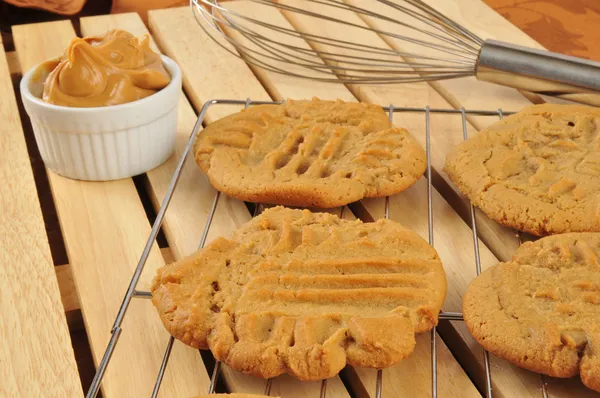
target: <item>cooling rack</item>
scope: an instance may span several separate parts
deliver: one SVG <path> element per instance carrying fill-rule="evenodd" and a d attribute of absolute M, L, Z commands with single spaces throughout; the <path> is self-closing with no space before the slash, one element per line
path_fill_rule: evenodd
<path fill-rule="evenodd" d="M 123 330 L 121 326 L 132 298 L 151 298 L 151 292 L 137 290 L 137 285 L 153 245 L 156 239 L 185 164 L 209 108 L 216 105 L 241 105 L 247 108 L 254 105 L 281 104 L 281 102 L 242 100 L 216 99 L 206 102 L 203 106 L 177 165 L 166 194 L 163 200 L 140 258 L 127 289 L 111 330 L 111 337 L 86 397 L 93 398 L 97 396 L 103 378 L 121 334 Z M 425 120 L 426 148 L 427 166 L 426 170 L 428 207 L 428 238 L 430 246 L 434 246 L 432 193 L 431 138 L 430 115 L 435 114 L 460 115 L 463 139 L 468 139 L 467 124 L 467 115 L 488 116 L 501 119 L 505 116 L 515 112 L 505 112 L 500 108 L 495 111 L 458 109 L 441 109 L 426 107 L 397 107 L 392 104 L 382 107 L 388 114 L 391 123 L 395 113 L 413 113 L 422 114 Z M 437 357 L 436 328 L 431 329 L 431 397 L 437 397 Z M 473 205 L 470 203 L 470 221 L 472 232 L 475 266 L 477 275 L 481 274 L 481 266 L 476 215 Z M 166 346 L 151 397 L 157 397 L 175 340 L 171 335 Z M 199 244 L 199 248 L 204 247 L 222 192 L 216 191 L 211 207 Z M 486 397 L 493 398 L 493 393 L 489 354 L 483 348 L 486 386 Z M 210 378 L 209 394 L 214 394 L 220 373 L 221 363 L 217 360 Z M 382 370 L 377 370 L 375 390 L 375 398 L 383 398 L 383 382 Z M 462 313 L 441 311 L 438 319 L 457 321 L 463 321 Z M 327 398 L 327 380 L 322 380 L 319 398 Z M 543 398 L 548 398 L 546 381 L 541 374 L 541 394 Z M 270 395 L 272 379 L 266 381 L 264 395 Z M 389 218 L 389 197 L 385 197 L 385 218 Z M 254 216 L 258 215 L 263 207 L 256 203 Z M 521 244 L 521 235 L 516 231 L 516 237 Z"/>

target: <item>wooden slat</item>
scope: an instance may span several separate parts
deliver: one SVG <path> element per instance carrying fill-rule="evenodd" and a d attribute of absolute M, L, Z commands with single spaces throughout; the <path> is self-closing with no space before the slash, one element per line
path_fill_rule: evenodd
<path fill-rule="evenodd" d="M 66 264 L 62 265 L 54 266 L 61 296 L 61 299 L 65 312 L 74 311 L 80 309 L 77 292 L 73 278 L 70 264 Z M 168 248 L 161 248 L 160 251 L 163 259 L 166 264 L 173 262 L 174 260 L 171 250 Z"/>
<path fill-rule="evenodd" d="M 20 74 L 21 72 L 20 66 L 17 55 L 15 51 L 11 51 L 6 53 L 6 60 L 8 64 L 8 69 L 10 73 L 11 76 Z"/>
<path fill-rule="evenodd" d="M 307 97 L 315 95 L 325 98 L 342 98 L 348 100 L 355 100 L 343 85 L 328 85 L 320 89 L 309 82 L 255 70 L 264 85 L 269 88 L 269 92 L 278 100 L 287 97 L 299 98 L 294 95 L 300 86 Z M 150 13 L 150 22 L 154 32 L 160 36 L 165 35 L 159 41 L 176 43 L 183 48 L 193 48 L 192 44 L 180 40 L 178 35 L 173 33 L 173 28 L 170 24 L 177 24 L 178 28 L 194 35 L 195 41 L 203 42 L 202 31 L 186 9 L 155 12 Z M 440 349 L 446 356 L 440 368 L 443 380 L 453 376 L 456 383 L 464 385 L 459 395 L 456 389 L 456 396 L 477 395 L 477 392 L 460 368 L 445 349 L 440 339 Z M 410 383 L 419 386 L 416 391 L 427 394 L 430 390 L 430 378 L 426 375 L 430 368 L 429 346 L 423 341 L 426 351 L 412 356 L 407 362 L 405 372 L 409 366 L 423 368 L 423 373 L 419 378 L 420 383 Z M 386 372 L 389 381 L 386 385 L 386 390 L 390 396 L 395 396 L 401 392 L 411 393 L 416 390 L 408 388 L 404 383 L 395 383 L 391 380 L 396 376 Z M 253 4 L 251 9 L 244 9 L 245 14 L 259 12 L 264 19 L 266 16 L 284 18 L 271 8 L 266 8 Z M 182 60 L 178 60 L 183 68 L 197 69 L 200 65 L 201 60 L 196 58 L 184 65 Z M 371 374 L 362 388 L 364 392 L 366 386 L 368 390 L 373 391 L 375 372 L 371 370 Z M 232 84 L 244 85 L 243 80 L 236 74 L 229 77 Z M 452 392 L 449 390 L 443 390 L 446 395 Z M 428 336 L 423 335 L 423 340 L 427 340 Z M 410 379 L 404 374 L 402 379 Z M 252 392 L 259 392 L 259 389 L 253 389 Z M 229 59 L 223 58 L 224 63 Z M 222 57 L 228 57 L 223 53 Z"/>
<path fill-rule="evenodd" d="M 505 95 L 507 88 L 490 89 L 489 85 L 468 79 L 459 79 L 465 85 L 471 85 L 468 94 L 464 87 L 455 82 L 444 88 L 440 86 L 449 82 L 440 82 L 430 85 L 424 83 L 389 87 L 365 86 L 352 86 L 351 88 L 357 97 L 364 101 L 382 104 L 394 103 L 399 106 L 426 106 L 446 108 L 453 106 L 444 99 L 451 92 L 454 96 L 453 102 L 458 98 L 466 103 L 453 103 L 454 106 L 463 106 L 478 109 L 490 109 L 488 101 L 495 97 L 490 93 L 496 91 L 498 99 L 505 104 L 514 103 L 520 96 Z M 454 280 L 455 292 L 449 291 L 445 310 L 460 311 L 462 293 L 475 275 L 474 259 L 471 250 L 457 251 L 452 241 L 469 242 L 471 233 L 470 229 L 463 223 L 453 223 L 447 211 L 443 209 L 435 212 L 436 226 L 441 228 L 440 232 L 449 238 L 445 243 L 436 237 L 436 247 L 445 265 L 452 261 L 444 255 L 446 251 L 454 252 L 455 260 L 464 271 Z M 509 396 L 535 396 L 539 394 L 540 381 L 538 376 L 493 358 L 494 382 L 500 393 Z M 433 115 L 431 119 L 432 125 L 432 164 L 440 171 L 445 158 L 446 151 L 463 139 L 460 117 Z M 333 38 L 341 38 L 358 43 L 385 46 L 379 36 L 325 22 L 315 24 L 313 19 L 289 13 L 285 13 L 296 28 L 318 34 L 325 34 Z M 502 259 L 510 258 L 518 243 L 514 231 L 502 227 L 478 213 L 479 233 Z M 472 355 L 466 357 L 462 364 L 475 374 L 482 375 L 482 366 L 475 366 L 474 358 L 479 356 L 480 348 L 473 340 L 462 323 L 455 325 L 463 340 L 469 345 Z M 423 115 L 412 115 L 400 114 L 395 120 L 400 125 L 407 126 L 423 145 L 425 140 L 425 121 Z M 439 2 L 446 7 L 445 12 L 463 15 L 476 15 L 480 20 L 482 15 L 486 15 L 484 10 L 479 9 L 480 13 L 469 14 L 473 9 L 466 5 L 476 2 L 464 1 L 465 11 L 460 13 L 455 10 L 452 2 Z M 383 201 L 370 200 L 363 202 L 365 209 L 370 215 L 383 214 Z M 489 249 L 481 244 L 482 265 L 483 269 L 498 262 Z M 359 24 L 363 23 L 356 15 L 328 10 L 330 15 Z M 493 117 L 472 118 L 471 122 L 480 126 L 486 125 L 497 120 Z M 318 11 L 320 6 L 312 4 L 306 7 L 313 11 Z M 381 11 L 379 3 L 375 4 L 369 3 L 375 10 Z M 435 209 L 439 209 L 439 200 L 434 196 Z M 483 377 L 478 377 L 479 385 L 483 387 Z M 366 3 L 354 0 L 359 6 L 366 6 Z M 392 198 L 392 203 L 396 202 L 401 195 Z M 475 129 L 469 124 L 470 133 L 473 134 Z M 590 393 L 580 387 L 581 394 Z M 452 230 L 451 235 L 442 231 Z M 423 196 L 420 201 L 427 200 Z M 443 219 L 438 216 L 441 212 Z M 447 247 L 441 249 L 442 244 Z M 555 391 L 562 391 L 557 387 Z M 479 98 L 480 88 L 482 94 Z"/>
<path fill-rule="evenodd" d="M 5 397 L 56 396 L 78 397 L 83 394 L 65 316 L 60 299 L 60 295 L 29 158 L 6 57 L 0 40 L 0 147 L 2 151 L 0 158 L 0 242 L 0 395 Z"/>
<path fill-rule="evenodd" d="M 54 266 L 61 296 L 61 300 L 63 305 L 64 311 L 68 312 L 76 310 L 80 308 L 78 300 L 76 288 L 74 283 L 70 265 L 68 264 L 56 266 Z"/>
<path fill-rule="evenodd" d="M 147 22 L 147 15 L 149 10 L 165 8 L 171 7 L 182 6 L 189 4 L 189 1 L 185 0 L 146 0 L 142 1 L 138 0 L 112 0 L 111 14 L 130 13 L 138 13 L 145 22 Z"/>
<path fill-rule="evenodd" d="M 183 72 L 183 82 L 185 91 L 196 109 L 200 109 L 205 101 L 218 98 L 265 100 L 271 100 L 270 96 L 243 61 L 231 55 L 207 36 L 200 27 L 191 23 L 190 18 L 193 19 L 190 9 L 185 7 L 165 10 L 149 11 L 149 25 L 155 39 L 164 53 L 178 62 Z M 239 107 L 220 106 L 211 108 L 207 114 L 206 121 L 211 122 L 238 110 Z M 231 49 L 226 40 L 220 40 L 221 44 Z M 245 83 L 239 85 L 240 80 Z"/>
<path fill-rule="evenodd" d="M 110 331 L 128 283 L 144 246 L 150 227 L 134 185 L 131 179 L 100 183 L 76 181 L 63 178 L 49 171 L 48 175 L 85 321 L 94 359 L 97 365 L 101 359 L 110 336 Z M 150 396 L 168 337 L 151 304 L 144 300 L 133 300 L 123 324 L 123 332 L 103 382 L 103 389 L 105 397 L 138 396 Z M 20 63 L 25 72 L 37 63 L 61 53 L 75 33 L 68 21 L 18 26 L 13 27 L 13 35 Z M 204 367 L 197 352 L 176 345 L 173 351 L 171 364 L 167 370 L 161 391 L 164 396 L 191 396 L 206 391 L 208 378 L 202 371 Z M 146 266 L 145 274 L 152 276 L 156 268 L 165 264 L 155 244 Z"/>
<path fill-rule="evenodd" d="M 77 290 L 73 278 L 70 264 L 65 264 L 63 265 L 54 266 L 61 296 L 61 299 L 65 312 L 74 311 L 80 309 L 77 293 Z M 160 251 L 163 259 L 166 264 L 173 262 L 174 260 L 171 250 L 168 248 L 161 248 Z"/>
<path fill-rule="evenodd" d="M 165 264 L 169 264 L 175 261 L 175 259 L 172 252 L 170 248 L 166 247 L 168 248 L 161 248 L 160 250 L 163 258 L 165 262 Z"/>

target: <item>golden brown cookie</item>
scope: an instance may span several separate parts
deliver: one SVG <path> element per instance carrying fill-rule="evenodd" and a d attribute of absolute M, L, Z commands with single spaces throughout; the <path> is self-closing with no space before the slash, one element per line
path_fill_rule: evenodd
<path fill-rule="evenodd" d="M 335 376 L 347 363 L 356 366 L 381 368 L 393 365 L 414 351 L 415 333 L 430 330 L 435 324 L 446 293 L 445 274 L 436 251 L 415 233 L 392 221 L 382 220 L 372 223 L 343 220 L 331 214 L 275 207 L 268 209 L 236 231 L 231 239 L 220 238 L 188 258 L 159 269 L 152 288 L 153 301 L 167 330 L 178 339 L 195 348 L 210 348 L 217 359 L 242 372 L 266 378 L 288 373 L 302 380 L 317 380 Z"/>
<path fill-rule="evenodd" d="M 426 167 L 426 157 L 422 148 L 405 129 L 392 128 L 387 116 L 380 106 L 358 103 L 345 103 L 341 101 L 322 101 L 314 98 L 311 102 L 287 100 L 283 105 L 258 105 L 214 122 L 199 134 L 195 147 L 195 160 L 207 174 L 213 186 L 228 195 L 247 201 L 296 206 L 330 208 L 340 206 L 368 197 L 380 197 L 395 194 L 411 186 L 423 174 Z"/>
<path fill-rule="evenodd" d="M 487 269 L 471 283 L 463 299 L 463 313 L 465 322 L 474 338 L 485 348 L 494 354 L 527 369 L 555 377 L 571 377 L 579 373 L 584 384 L 590 388 L 600 392 L 600 271 L 600 233 L 572 233 L 547 237 L 534 242 L 524 243 L 516 252 L 512 260 Z"/>
<path fill-rule="evenodd" d="M 569 232 L 600 232 L 600 137 L 598 133 L 600 126 L 600 109 L 577 105 L 545 105 L 529 107 L 493 125 L 457 146 L 447 157 L 445 170 L 461 191 L 490 218 L 502 224 L 540 236 L 550 234 Z"/>

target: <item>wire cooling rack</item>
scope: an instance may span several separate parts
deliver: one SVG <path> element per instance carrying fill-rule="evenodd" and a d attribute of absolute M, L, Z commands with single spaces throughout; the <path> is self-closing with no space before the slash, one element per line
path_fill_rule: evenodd
<path fill-rule="evenodd" d="M 122 331 L 121 326 L 132 298 L 151 298 L 151 292 L 137 290 L 136 288 L 153 244 L 156 239 L 185 164 L 209 108 L 216 105 L 241 105 L 247 108 L 253 105 L 281 104 L 281 102 L 215 99 L 204 104 L 178 163 L 165 197 L 162 203 L 139 261 L 133 275 L 111 330 L 111 337 L 86 397 L 92 398 L 97 396 L 104 375 Z M 467 124 L 467 115 L 489 116 L 501 119 L 512 112 L 505 112 L 501 109 L 494 111 L 457 109 L 438 109 L 427 107 L 396 107 L 392 104 L 383 108 L 388 114 L 391 123 L 395 113 L 415 113 L 424 115 L 425 123 L 427 166 L 428 228 L 429 244 L 434 247 L 431 165 L 431 135 L 430 118 L 432 114 L 461 115 L 463 139 L 468 139 Z M 436 328 L 431 329 L 431 397 L 437 397 L 437 363 Z M 175 339 L 171 336 L 166 346 L 162 362 L 157 375 L 151 398 L 157 397 L 166 369 Z M 480 275 L 481 267 L 476 216 L 473 205 L 470 203 L 470 220 L 475 258 L 476 274 Z M 221 194 L 217 190 L 200 240 L 199 249 L 204 246 Z M 489 353 L 483 349 L 486 384 L 486 397 L 493 398 Z M 211 376 L 208 394 L 214 394 L 220 372 L 221 363 L 217 360 Z M 383 384 L 382 370 L 377 370 L 375 390 L 375 398 L 382 398 Z M 461 313 L 441 311 L 438 319 L 463 321 Z M 319 398 L 327 398 L 327 380 L 322 380 Z M 541 393 L 543 398 L 548 398 L 545 378 L 541 375 Z M 266 383 L 264 394 L 269 396 L 273 380 L 269 379 Z M 385 217 L 389 219 L 389 197 L 385 197 Z M 259 214 L 262 206 L 256 204 L 254 216 Z M 517 239 L 521 242 L 520 234 L 516 233 Z"/>

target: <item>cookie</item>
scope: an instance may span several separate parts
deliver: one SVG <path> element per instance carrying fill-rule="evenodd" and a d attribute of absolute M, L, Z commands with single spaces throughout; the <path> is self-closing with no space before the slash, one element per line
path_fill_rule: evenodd
<path fill-rule="evenodd" d="M 152 286 L 152 299 L 166 328 L 174 337 L 195 348 L 210 349 L 216 358 L 238 371 L 265 378 L 287 373 L 303 380 L 317 380 L 333 377 L 346 365 L 379 368 L 391 366 L 411 353 L 415 344 L 415 333 L 427 331 L 437 324 L 437 318 L 446 294 L 445 274 L 436 251 L 415 233 L 392 221 L 382 220 L 372 223 L 343 220 L 332 214 L 275 207 L 266 210 L 236 231 L 230 239 L 219 238 L 190 257 L 159 269 Z"/>
<path fill-rule="evenodd" d="M 495 124 L 457 146 L 447 157 L 445 170 L 460 190 L 464 194 L 490 218 L 504 225 L 540 236 L 568 232 L 600 232 L 600 137 L 598 133 L 600 126 L 600 109 L 577 105 L 554 105 L 544 104 L 530 107 Z"/>
<path fill-rule="evenodd" d="M 259 105 L 221 119 L 211 124 L 199 134 L 194 150 L 197 163 L 208 176 L 213 186 L 226 194 L 245 201 L 295 206 L 329 208 L 340 206 L 368 197 L 381 197 L 397 193 L 411 186 L 425 172 L 427 155 L 406 129 L 392 127 L 387 116 L 380 106 L 358 103 L 345 103 L 341 101 L 322 101 L 314 98 L 311 102 L 287 100 L 283 105 Z"/>
<path fill-rule="evenodd" d="M 572 233 L 546 237 L 534 242 L 526 242 L 516 251 L 512 260 L 487 269 L 470 284 L 463 299 L 463 314 L 466 325 L 473 336 L 488 351 L 521 367 L 555 377 L 569 378 L 579 373 L 584 384 L 590 388 L 600 392 L 600 233 Z"/>

